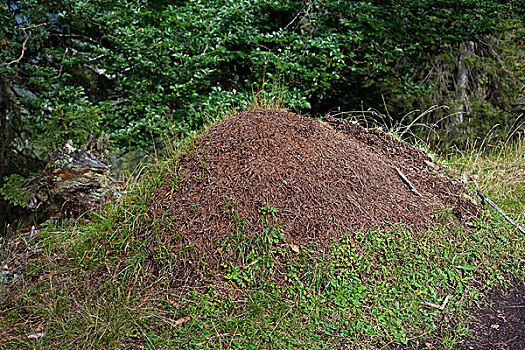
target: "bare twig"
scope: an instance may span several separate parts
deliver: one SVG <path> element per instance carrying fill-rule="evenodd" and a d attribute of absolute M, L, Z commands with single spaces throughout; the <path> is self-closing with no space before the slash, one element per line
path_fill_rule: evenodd
<path fill-rule="evenodd" d="M 22 59 L 27 48 L 26 45 L 28 40 L 30 36 L 26 31 L 30 29 L 32 29 L 47 25 L 47 23 L 42 23 L 37 25 L 21 28 L 21 29 L 25 36 L 25 38 L 22 44 L 22 51 L 19 57 L 19 58 L 7 63 L 4 63 L 0 64 L 0 66 L 6 66 L 10 65 L 14 63 L 18 63 Z"/>
<path fill-rule="evenodd" d="M 525 230 L 520 224 L 516 222 L 511 218 L 495 203 L 484 194 L 481 190 L 476 181 L 476 180 L 472 179 L 473 182 L 476 188 L 478 194 L 482 200 L 486 202 L 499 212 L 502 216 L 516 227 L 521 233 L 525 234 Z"/>
<path fill-rule="evenodd" d="M 424 163 L 429 167 L 433 169 L 437 166 L 433 163 L 427 160 L 424 160 Z"/>
<path fill-rule="evenodd" d="M 397 172 L 401 178 L 409 187 L 411 191 L 415 194 L 420 197 L 422 197 L 421 193 L 417 191 L 417 190 L 415 187 L 406 176 L 402 173 L 400 169 L 396 167 L 394 167 L 394 168 Z"/>
<path fill-rule="evenodd" d="M 287 29 L 296 21 L 302 12 L 302 7 L 301 9 L 292 20 L 292 21 L 287 24 L 284 29 L 286 30 Z M 310 9 L 311 11 L 312 4 L 311 2 L 307 2 L 306 5 L 308 6 L 306 11 L 305 14 L 307 17 L 309 14 Z"/>
<path fill-rule="evenodd" d="M 66 49 L 61 59 L 61 63 L 64 61 L 65 57 L 67 54 L 69 50 L 66 46 Z M 60 67 L 58 77 L 60 77 L 62 73 L 63 68 L 63 64 L 60 65 Z"/>
<path fill-rule="evenodd" d="M 292 20 L 292 21 L 287 24 L 284 29 L 285 30 L 289 28 L 297 19 L 300 15 L 302 11 L 302 9 L 301 9 Z"/>
<path fill-rule="evenodd" d="M 68 34 L 58 33 L 54 33 L 51 35 L 58 37 L 77 38 L 81 38 L 94 44 L 100 44 L 100 42 L 89 37 L 84 35 L 76 34 Z"/>
<path fill-rule="evenodd" d="M 439 310 L 442 311 L 444 310 L 450 298 L 450 295 L 447 295 L 444 300 L 442 304 L 441 305 L 437 305 L 429 302 L 422 302 L 422 304 Z"/>

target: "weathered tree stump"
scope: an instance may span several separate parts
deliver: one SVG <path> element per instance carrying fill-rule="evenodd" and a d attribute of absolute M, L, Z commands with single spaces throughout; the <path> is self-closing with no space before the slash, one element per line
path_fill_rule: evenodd
<path fill-rule="evenodd" d="M 66 145 L 57 149 L 52 155 L 43 174 L 43 181 L 37 196 L 41 201 L 46 218 L 67 218 L 76 217 L 99 206 L 108 200 L 119 195 L 115 182 L 111 179 L 109 166 L 101 161 L 92 153 L 78 149 L 67 143 Z"/>

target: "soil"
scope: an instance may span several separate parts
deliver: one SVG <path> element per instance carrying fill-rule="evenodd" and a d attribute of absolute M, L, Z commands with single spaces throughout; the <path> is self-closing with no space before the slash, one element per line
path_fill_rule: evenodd
<path fill-rule="evenodd" d="M 462 339 L 460 344 L 457 344 L 453 349 L 462 350 L 521 350 L 525 349 L 525 284 L 516 282 L 513 287 L 499 285 L 488 291 L 485 295 L 484 301 L 479 305 L 474 305 L 470 308 L 466 310 L 471 318 L 468 326 L 469 330 L 469 334 Z M 409 344 L 402 349 L 411 349 L 426 350 L 433 349 L 438 350 L 444 348 L 436 344 L 441 344 L 446 336 L 441 331 L 441 338 L 436 338 L 416 341 L 412 344 Z M 440 327 L 443 331 L 444 328 L 456 328 L 455 324 L 443 322 Z"/>
<path fill-rule="evenodd" d="M 471 313 L 474 317 L 474 321 L 468 326 L 471 330 L 471 335 L 458 349 L 465 350 L 475 349 L 508 350 L 521 350 L 525 349 L 525 284 L 520 284 L 515 287 L 499 287 L 492 289 L 488 295 L 488 307 L 477 309 L 472 309 Z"/>
<path fill-rule="evenodd" d="M 155 249 L 155 240 L 162 239 L 194 248 L 191 252 L 200 251 L 199 261 L 205 261 L 210 267 L 219 266 L 223 257 L 218 252 L 218 244 L 232 232 L 242 231 L 248 236 L 262 232 L 261 217 L 268 208 L 277 210 L 274 220 L 280 223 L 282 231 L 289 242 L 296 245 L 315 244 L 327 248 L 341 233 L 401 223 L 420 231 L 444 218 L 454 217 L 458 221 L 467 221 L 478 215 L 479 208 L 468 195 L 463 183 L 448 176 L 447 169 L 433 164 L 431 158 L 416 148 L 377 129 L 368 130 L 349 121 L 328 117 L 318 120 L 283 111 L 258 109 L 231 116 L 210 128 L 195 141 L 195 147 L 188 155 L 184 155 L 168 170 L 170 174 L 158 188 L 151 204 L 152 216 L 164 222 L 169 221 L 169 231 L 152 239 L 151 249 Z M 181 282 L 189 280 L 180 275 Z"/>

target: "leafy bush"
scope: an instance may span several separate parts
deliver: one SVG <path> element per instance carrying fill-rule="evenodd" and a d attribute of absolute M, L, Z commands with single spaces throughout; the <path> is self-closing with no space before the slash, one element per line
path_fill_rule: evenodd
<path fill-rule="evenodd" d="M 414 76 L 434 57 L 461 43 L 497 31 L 500 19 L 524 15 L 517 1 L 502 3 L 495 1 L 454 1 L 406 0 L 397 2 L 340 0 L 307 2 L 294 0 L 278 1 L 245 0 L 241 1 L 198 0 L 177 2 L 138 0 L 42 1 L 22 0 L 1 10 L 1 15 L 9 25 L 0 30 L 2 35 L 0 61 L 10 62 L 21 54 L 23 42 L 27 39 L 23 59 L 18 63 L 2 66 L 0 74 L 8 75 L 26 94 L 22 100 L 28 111 L 27 123 L 36 134 L 46 138 L 54 127 L 63 128 L 63 121 L 44 127 L 46 121 L 66 116 L 60 109 L 67 103 L 69 111 L 100 109 L 100 123 L 92 123 L 91 127 L 108 131 L 121 146 L 144 147 L 158 136 L 200 127 L 210 115 L 215 115 L 228 104 L 242 105 L 260 86 L 278 86 L 285 91 L 284 100 L 288 107 L 316 113 L 338 106 L 354 110 L 362 101 L 371 106 L 382 106 L 382 80 L 392 81 L 387 95 L 395 97 L 390 91 L 398 91 L 402 95 L 421 97 L 434 89 L 432 80 L 419 83 Z M 27 30 L 28 36 L 21 35 L 20 28 L 43 23 L 47 25 Z M 77 90 L 80 97 L 76 102 L 67 97 Z M 404 114 L 407 105 L 399 107 Z M 70 111 L 69 119 L 75 117 Z"/>

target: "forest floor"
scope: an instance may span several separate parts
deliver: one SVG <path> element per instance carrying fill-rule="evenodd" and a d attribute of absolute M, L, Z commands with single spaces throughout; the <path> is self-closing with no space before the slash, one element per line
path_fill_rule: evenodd
<path fill-rule="evenodd" d="M 348 121 L 331 118 L 316 120 L 281 111 L 256 110 L 229 117 L 173 151 L 170 158 L 150 167 L 122 199 L 65 226 L 47 223 L 33 230 L 21 230 L 2 245 L 2 269 L 12 277 L 0 285 L 0 348 L 89 348 L 316 349 L 524 349 L 524 236 L 492 207 L 481 204 L 469 179 L 477 179 L 482 190 L 518 222 L 523 222 L 525 210 L 525 143 L 522 139 L 486 153 L 468 152 L 442 160 L 402 141 L 392 133 L 365 129 Z"/>

